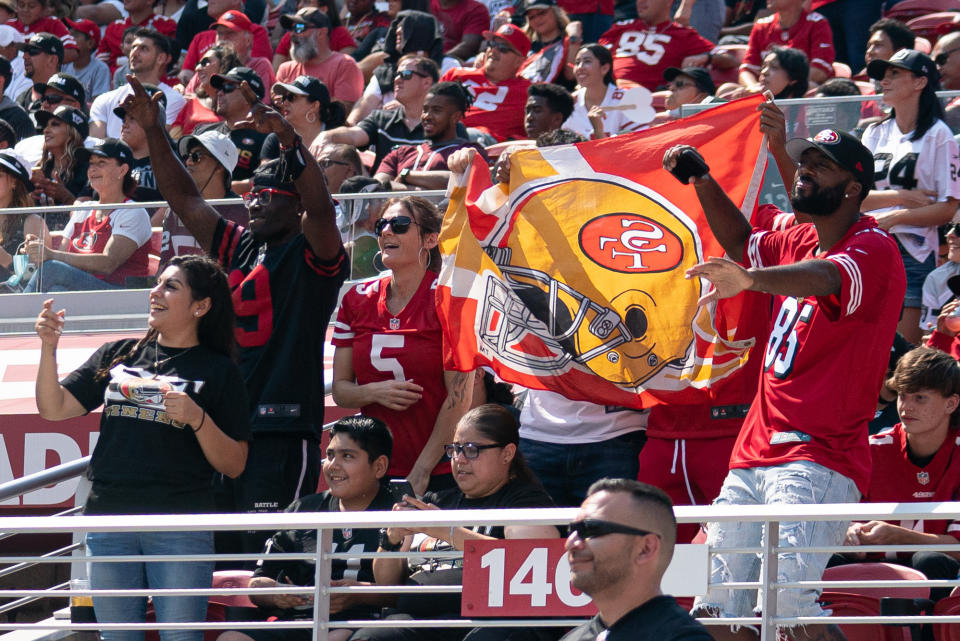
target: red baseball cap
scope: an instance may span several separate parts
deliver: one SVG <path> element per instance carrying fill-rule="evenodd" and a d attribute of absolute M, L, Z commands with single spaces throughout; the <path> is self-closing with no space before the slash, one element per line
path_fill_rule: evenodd
<path fill-rule="evenodd" d="M 249 33 L 253 33 L 253 22 L 243 12 L 236 10 L 230 10 L 223 13 L 212 26 L 213 29 L 217 26 L 223 26 L 235 31 L 244 31 Z"/>
<path fill-rule="evenodd" d="M 98 47 L 100 40 L 101 33 L 98 25 L 92 21 L 87 19 L 82 19 L 74 20 L 65 17 L 63 20 L 69 28 L 84 33 L 93 41 L 94 49 Z"/>
<path fill-rule="evenodd" d="M 524 57 L 528 56 L 531 46 L 531 42 L 529 38 L 522 29 L 511 23 L 507 23 L 498 28 L 496 32 L 484 31 L 482 35 L 485 39 L 490 40 L 497 38 L 504 40 Z"/>

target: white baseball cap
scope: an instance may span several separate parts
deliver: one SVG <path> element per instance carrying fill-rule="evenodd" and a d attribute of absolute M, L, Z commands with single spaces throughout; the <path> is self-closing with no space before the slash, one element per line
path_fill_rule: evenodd
<path fill-rule="evenodd" d="M 23 35 L 13 27 L 5 24 L 0 25 L 0 46 L 8 46 L 15 43 L 22 43 L 24 40 Z"/>
<path fill-rule="evenodd" d="M 200 143 L 231 175 L 237 164 L 238 160 L 238 151 L 235 145 L 228 136 L 220 132 L 211 129 L 199 134 L 185 136 L 179 140 L 179 151 L 181 156 L 185 156 L 193 142 Z"/>

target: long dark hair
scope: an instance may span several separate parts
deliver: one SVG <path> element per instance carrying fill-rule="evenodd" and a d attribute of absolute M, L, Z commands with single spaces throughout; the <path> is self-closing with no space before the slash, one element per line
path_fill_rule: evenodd
<path fill-rule="evenodd" d="M 197 329 L 199 344 L 234 360 L 236 352 L 236 346 L 234 333 L 235 317 L 230 290 L 225 273 L 219 263 L 207 257 L 199 255 L 175 256 L 167 265 L 179 267 L 186 276 L 186 282 L 191 291 L 192 301 L 210 298 L 210 310 L 200 318 Z M 157 338 L 158 331 L 151 327 L 141 339 L 119 354 L 107 365 L 99 370 L 96 375 L 97 380 L 105 379 L 114 366 L 134 360 L 148 344 Z"/>
<path fill-rule="evenodd" d="M 442 217 L 437 208 L 433 203 L 421 197 L 415 196 L 407 196 L 400 198 L 389 199 L 382 210 L 380 216 L 392 205 L 399 203 L 418 224 L 419 231 L 421 238 L 432 233 L 439 233 L 442 225 Z M 439 273 L 441 265 L 441 257 L 438 245 L 430 250 L 427 268 Z"/>
<path fill-rule="evenodd" d="M 519 425 L 517 420 L 511 412 L 500 404 L 492 403 L 487 403 L 474 408 L 465 414 L 459 421 L 464 424 L 468 424 L 495 443 L 499 445 L 513 444 L 518 447 L 510 464 L 509 473 L 510 479 L 533 485 L 540 486 L 540 482 L 528 464 L 519 448 Z"/>
<path fill-rule="evenodd" d="M 936 94 L 940 88 L 938 78 L 934 76 L 926 76 L 928 82 L 921 91 L 918 100 L 918 108 L 917 121 L 910 141 L 920 140 L 926 132 L 939 120 L 944 120 L 946 116 L 942 104 Z M 880 122 L 895 118 L 896 114 L 895 109 L 891 108 L 890 114 Z M 931 60 L 928 68 L 934 68 Z M 920 75 L 912 74 L 916 77 L 925 77 Z"/>
<path fill-rule="evenodd" d="M 611 53 L 605 46 L 595 43 L 590 43 L 582 46 L 581 50 L 587 50 L 597 58 L 598 62 L 601 66 L 605 64 L 609 65 L 608 72 L 604 75 L 603 80 L 605 85 L 615 84 L 615 79 L 613 73 L 613 58 Z"/>
<path fill-rule="evenodd" d="M 332 101 L 329 90 L 324 82 L 320 81 L 319 85 L 322 89 L 320 99 L 314 100 L 309 95 L 305 98 L 310 102 L 316 102 L 319 106 L 318 113 L 318 117 L 327 129 L 335 128 L 344 124 L 346 120 L 346 111 L 344 105 L 338 101 Z"/>
<path fill-rule="evenodd" d="M 769 51 L 776 56 L 778 62 L 792 82 L 775 97 L 779 99 L 796 98 L 802 98 L 808 90 L 809 84 L 809 60 L 805 52 L 801 50 L 787 47 L 774 47 Z"/>

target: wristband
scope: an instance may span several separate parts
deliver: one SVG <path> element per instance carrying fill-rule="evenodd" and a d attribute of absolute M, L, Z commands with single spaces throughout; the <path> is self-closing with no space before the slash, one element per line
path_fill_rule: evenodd
<path fill-rule="evenodd" d="M 195 428 L 191 428 L 194 433 L 195 433 L 199 432 L 203 425 L 205 421 L 206 416 L 206 412 L 204 408 L 202 418 L 200 424 Z"/>
<path fill-rule="evenodd" d="M 290 180 L 294 181 L 300 177 L 307 165 L 300 137 L 298 135 L 295 142 L 290 148 L 285 148 L 281 146 L 283 170 L 280 175 L 288 176 Z"/>
<path fill-rule="evenodd" d="M 383 551 L 390 552 L 395 552 L 400 550 L 404 541 L 402 540 L 398 543 L 391 542 L 388 537 L 387 528 L 381 528 L 379 531 L 379 546 Z"/>
<path fill-rule="evenodd" d="M 299 147 L 302 143 L 302 139 L 300 135 L 296 133 L 294 142 L 290 146 L 286 146 L 281 142 L 279 142 L 279 147 L 282 152 L 286 152 Z"/>
<path fill-rule="evenodd" d="M 707 52 L 707 65 L 710 65 L 712 62 L 713 57 L 712 50 L 711 52 Z"/>

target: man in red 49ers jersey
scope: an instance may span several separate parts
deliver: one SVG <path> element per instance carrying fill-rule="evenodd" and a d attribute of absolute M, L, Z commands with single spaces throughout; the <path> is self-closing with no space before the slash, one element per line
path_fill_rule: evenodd
<path fill-rule="evenodd" d="M 905 290 L 905 276 L 895 243 L 870 217 L 860 216 L 859 205 L 873 185 L 873 156 L 857 139 L 843 132 L 825 129 L 811 139 L 789 140 L 785 150 L 799 166 L 791 191 L 791 206 L 813 220 L 781 232 L 754 230 L 708 171 L 690 178 L 714 235 L 731 259 L 713 258 L 688 270 L 688 278 L 703 277 L 714 286 L 701 302 L 710 302 L 751 290 L 772 294 L 772 324 L 763 356 L 758 392 L 748 412 L 731 457 L 730 468 L 715 505 L 855 503 L 868 488 L 870 466 L 866 425 L 874 413 Z M 799 521 L 784 521 L 779 529 L 778 581 L 820 580 L 830 555 L 821 553 L 791 552 L 789 548 L 837 545 L 843 542 L 847 525 L 841 522 L 811 528 Z M 757 580 L 758 565 L 750 555 L 723 553 L 723 548 L 755 546 L 761 543 L 762 523 L 709 523 L 707 542 L 720 552 L 711 561 L 711 583 Z M 754 606 L 751 592 L 712 588 L 694 603 L 695 613 L 706 616 L 749 616 Z M 815 590 L 778 589 L 777 616 L 822 616 Z M 808 626 L 783 630 L 794 639 L 845 639 L 837 626 Z M 672 147 L 664 157 L 664 168 L 673 169 L 681 152 L 702 159 L 692 147 Z M 732 638 L 754 639 L 752 630 L 739 628 Z"/>
<path fill-rule="evenodd" d="M 960 435 L 956 423 L 957 408 L 960 403 L 960 367 L 950 355 L 932 348 L 922 347 L 913 350 L 902 357 L 887 385 L 897 393 L 897 406 L 902 422 L 870 437 L 872 472 L 868 491 L 863 499 L 870 502 L 902 502 L 955 501 L 960 493 Z M 891 545 L 960 544 L 960 522 L 944 520 L 896 521 L 873 521 L 852 524 L 848 530 L 846 543 L 850 545 Z M 957 553 L 920 551 L 913 553 L 887 553 L 888 557 L 899 560 L 922 572 L 930 579 L 955 580 L 960 569 Z M 935 600 L 947 596 L 951 588 L 933 588 L 930 595 Z"/>
<path fill-rule="evenodd" d="M 251 444 L 244 473 L 225 485 L 233 501 L 223 507 L 233 511 L 280 511 L 301 495 L 315 492 L 320 474 L 319 436 L 323 421 L 323 346 L 326 328 L 348 265 L 335 220 L 333 203 L 321 170 L 292 127 L 279 113 L 259 103 L 246 80 L 239 87 L 251 108 L 243 127 L 265 134 L 275 133 L 280 141 L 281 158 L 265 165 L 254 174 L 252 191 L 243 196 L 250 214 L 249 230 L 222 218 L 206 201 L 167 141 L 156 105 L 135 78 L 130 78 L 134 94 L 124 100 L 123 108 L 145 131 L 159 191 L 205 251 L 218 259 L 228 274 L 236 316 L 235 334 L 239 348 L 239 363 L 250 397 L 251 424 L 256 437 Z M 240 548 L 249 552 L 260 551 L 269 532 L 245 536 Z"/>
<path fill-rule="evenodd" d="M 713 43 L 700 36 L 695 29 L 673 22 L 671 16 L 672 0 L 636 0 L 638 20 L 616 22 L 598 41 L 613 52 L 613 73 L 619 85 L 641 85 L 652 91 L 665 84 L 662 73 L 669 67 L 681 68 L 706 66 L 711 63 L 720 68 L 732 68 L 736 62 L 726 54 L 712 55 Z"/>

